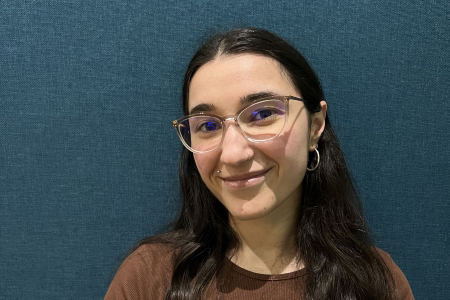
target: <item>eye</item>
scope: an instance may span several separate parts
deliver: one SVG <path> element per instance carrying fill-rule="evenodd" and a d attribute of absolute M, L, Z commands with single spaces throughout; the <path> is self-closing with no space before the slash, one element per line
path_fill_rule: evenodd
<path fill-rule="evenodd" d="M 250 126 L 266 126 L 274 122 L 276 122 L 286 114 L 286 108 L 283 101 L 277 100 L 265 100 L 263 101 L 257 102 L 249 106 L 241 112 L 238 118 L 242 124 L 247 124 Z"/>
<path fill-rule="evenodd" d="M 210 121 L 207 121 L 199 122 L 196 127 L 196 132 L 206 132 L 204 133 L 210 132 L 214 132 L 220 129 L 221 129 L 220 124 L 217 123 L 217 122 L 209 120 Z"/>
<path fill-rule="evenodd" d="M 265 109 L 261 109 L 253 111 L 251 117 L 250 121 L 260 121 L 266 119 L 275 114 L 277 114 L 277 112 L 273 109 L 267 108 L 263 108 Z"/>

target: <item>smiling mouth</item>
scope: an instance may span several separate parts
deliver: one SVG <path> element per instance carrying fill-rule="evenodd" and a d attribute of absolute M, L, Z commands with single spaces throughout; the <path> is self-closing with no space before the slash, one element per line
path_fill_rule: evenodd
<path fill-rule="evenodd" d="M 270 168 L 268 169 L 263 171 L 255 172 L 248 173 L 240 175 L 227 177 L 221 177 L 226 187 L 230 189 L 239 189 L 248 187 L 260 184 L 261 183 L 265 180 L 265 175 L 272 169 Z"/>

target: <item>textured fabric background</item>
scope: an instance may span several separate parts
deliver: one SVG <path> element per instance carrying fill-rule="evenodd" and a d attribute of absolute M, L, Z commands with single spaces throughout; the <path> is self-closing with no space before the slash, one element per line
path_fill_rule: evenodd
<path fill-rule="evenodd" d="M 450 292 L 449 208 L 450 188 L 449 176 L 450 66 L 450 2 L 443 0 L 431 1 L 411 0 L 317 1 L 315 5 L 308 1 L 267 0 L 253 1 L 138 1 L 25 0 L 0 1 L 0 299 L 101 299 L 122 256 L 138 238 L 158 232 L 174 214 L 178 205 L 177 160 L 181 145 L 170 122 L 181 115 L 180 95 L 182 75 L 190 57 L 203 38 L 213 32 L 238 26 L 266 27 L 290 41 L 309 59 L 322 81 L 331 116 L 362 198 L 375 239 L 380 247 L 389 252 L 408 278 L 417 299 L 448 299 Z"/>

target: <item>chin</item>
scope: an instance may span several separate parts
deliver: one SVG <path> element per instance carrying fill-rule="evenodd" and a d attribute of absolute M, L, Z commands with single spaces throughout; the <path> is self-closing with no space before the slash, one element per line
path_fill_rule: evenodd
<path fill-rule="evenodd" d="M 252 207 L 250 208 L 244 207 L 240 207 L 236 209 L 228 209 L 229 212 L 231 217 L 235 220 L 243 221 L 247 221 L 259 219 L 266 216 L 270 211 L 267 207 L 259 208 Z M 244 206 L 247 206 L 251 204 L 249 203 L 245 203 L 248 204 Z"/>

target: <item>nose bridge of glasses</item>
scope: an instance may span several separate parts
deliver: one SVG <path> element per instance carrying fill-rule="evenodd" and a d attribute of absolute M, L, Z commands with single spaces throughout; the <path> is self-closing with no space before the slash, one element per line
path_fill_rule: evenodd
<path fill-rule="evenodd" d="M 234 120 L 236 123 L 237 118 L 236 115 L 229 115 L 231 116 L 226 116 L 222 117 L 223 122 L 227 121 L 228 120 Z"/>
<path fill-rule="evenodd" d="M 234 123 L 239 129 L 239 125 L 237 120 L 237 116 L 235 115 L 228 115 L 230 116 L 226 116 L 222 117 L 222 121 L 226 126 L 227 127 L 230 125 L 226 125 L 226 122 L 229 120 L 231 120 L 233 125 Z"/>
<path fill-rule="evenodd" d="M 234 125 L 236 130 L 244 137 L 246 138 L 246 136 L 241 127 L 239 123 L 236 115 L 228 115 L 230 116 L 226 116 L 222 117 L 222 121 L 225 126 L 224 127 L 225 129 L 223 133 L 223 139 L 231 125 Z M 227 126 L 227 121 L 230 121 Z"/>

